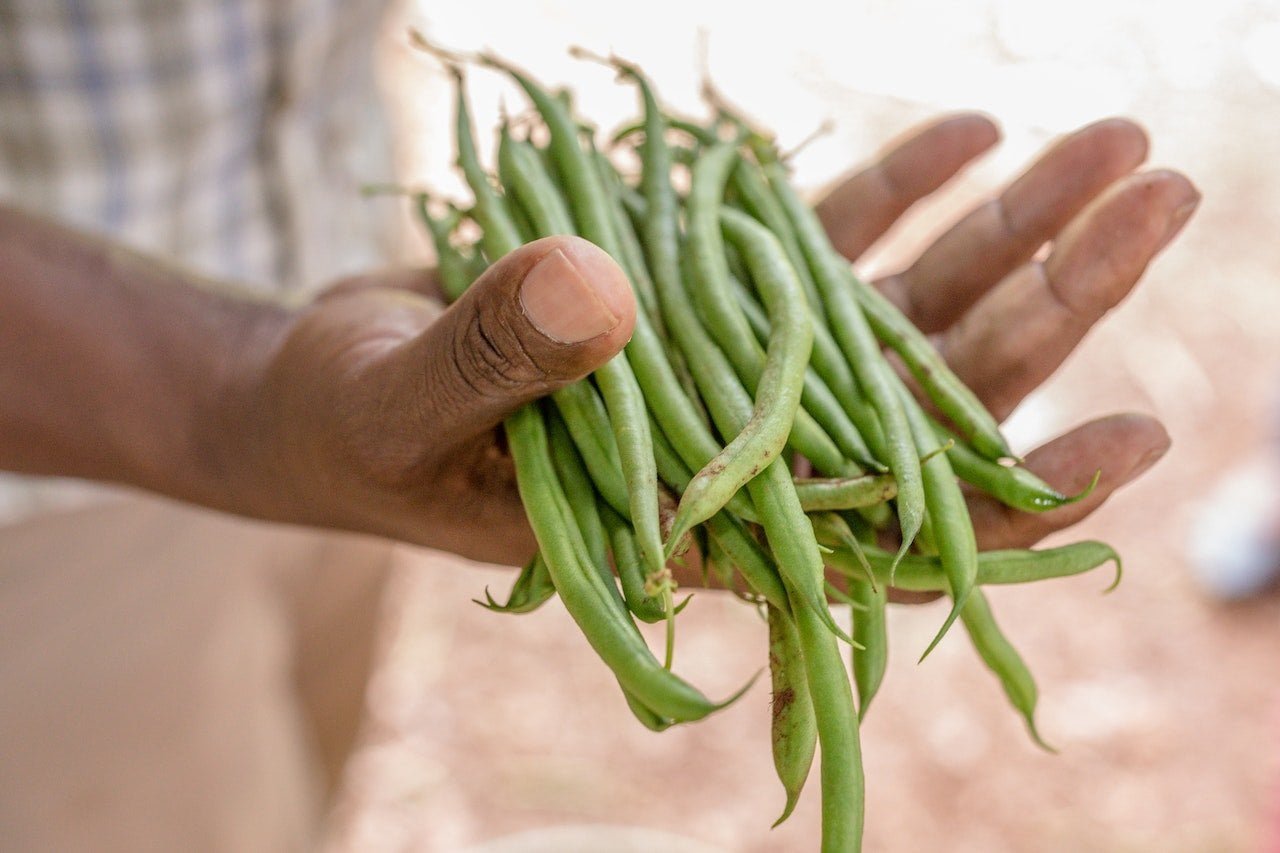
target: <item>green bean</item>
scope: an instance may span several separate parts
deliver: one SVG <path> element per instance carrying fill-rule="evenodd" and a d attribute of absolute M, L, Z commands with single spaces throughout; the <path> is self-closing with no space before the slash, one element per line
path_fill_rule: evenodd
<path fill-rule="evenodd" d="M 885 468 L 875 459 L 857 427 L 826 382 L 815 368 L 816 360 L 806 367 L 802 405 L 831 437 L 842 454 L 864 467 L 883 472 Z M 763 343 L 769 339 L 770 324 L 767 314 L 741 279 L 735 276 L 730 279 L 734 295 L 756 338 Z M 814 354 L 818 351 L 817 342 L 819 338 L 829 336 L 824 327 L 814 319 Z"/>
<path fill-rule="evenodd" d="M 937 633 L 921 656 L 921 661 L 934 649 L 959 615 L 973 587 L 977 572 L 977 544 L 965 497 L 961 490 L 945 453 L 931 453 L 922 464 L 923 485 L 931 538 L 948 579 L 954 605 Z M 901 401 L 919 454 L 929 453 L 936 440 L 931 424 L 919 405 L 902 384 L 897 383 Z"/>
<path fill-rule="evenodd" d="M 822 300 L 793 229 L 788 222 L 785 212 L 778 203 L 759 168 L 743 158 L 739 158 L 730 180 L 742 201 L 744 209 L 765 225 L 779 240 L 792 263 L 803 287 L 811 309 L 815 312 L 821 312 Z M 840 362 L 837 348 L 832 355 L 836 356 L 835 361 Z"/>
<path fill-rule="evenodd" d="M 857 646 L 851 648 L 851 666 L 858 695 L 859 720 L 865 719 L 869 707 L 883 680 L 887 667 L 888 642 L 886 616 L 887 595 L 888 587 L 884 584 L 874 584 L 858 579 L 851 579 L 849 583 L 849 593 L 854 602 L 860 606 L 854 608 L 852 630 L 853 638 Z"/>
<path fill-rule="evenodd" d="M 746 218 L 726 211 L 725 226 L 734 237 L 749 263 L 759 268 L 760 276 L 769 280 L 771 306 L 776 312 L 770 336 L 769 352 L 758 380 L 752 413 L 739 432 L 720 454 L 697 473 L 682 497 L 677 513 L 676 530 L 690 528 L 716 512 L 749 480 L 776 458 L 785 444 L 800 403 L 802 381 L 812 338 L 808 315 L 788 301 L 799 296 L 794 277 L 787 278 L 788 270 L 777 265 L 778 255 L 769 253 L 767 232 Z M 691 214 L 691 226 L 706 227 Z"/>
<path fill-rule="evenodd" d="M 506 206 L 493 188 L 477 154 L 465 87 L 465 79 L 462 69 L 454 63 L 448 63 L 447 68 L 454 78 L 456 88 L 455 111 L 455 129 L 458 151 L 458 164 L 475 196 L 475 203 L 471 215 L 483 226 L 481 243 L 491 260 L 496 260 L 522 243 L 519 227 Z"/>
<path fill-rule="evenodd" d="M 851 270 L 831 245 L 815 213 L 804 204 L 789 184 L 781 164 L 774 159 L 764 167 L 772 189 L 791 221 L 821 294 L 829 323 L 842 350 L 851 363 L 858 382 L 875 412 L 881 426 L 883 447 L 876 447 L 877 436 L 864 431 L 873 451 L 888 464 L 898 485 L 897 507 L 902 536 L 901 556 L 905 554 L 923 522 L 925 504 L 921 468 L 906 416 L 894 389 L 894 377 L 850 288 Z"/>
<path fill-rule="evenodd" d="M 596 492 L 566 427 L 560 417 L 549 411 L 546 418 L 549 447 L 554 468 L 585 544 L 591 567 L 595 569 L 610 592 L 619 601 L 623 600 L 613 579 L 608 562 L 608 539 L 597 503 Z"/>
<path fill-rule="evenodd" d="M 805 661 L 806 678 L 814 708 L 821 757 L 822 831 L 821 850 L 825 853 L 844 853 L 861 849 L 865 804 L 865 785 L 862 765 L 858 723 L 851 687 L 834 638 L 813 608 L 796 601 L 792 608 Z"/>
<path fill-rule="evenodd" d="M 506 431 L 517 473 L 517 486 L 558 595 L 596 652 L 613 671 L 624 688 L 658 716 L 681 722 L 697 720 L 723 707 L 727 703 L 713 703 L 688 684 L 660 665 L 624 612 L 620 611 L 592 568 L 583 565 L 584 545 L 550 460 L 545 427 L 538 407 L 527 404 L 507 419 Z M 732 702 L 741 692 L 727 700 Z"/>
<path fill-rule="evenodd" d="M 601 508 L 600 514 L 607 530 L 625 602 L 629 611 L 637 618 L 648 623 L 654 623 L 667 618 L 665 605 L 660 596 L 648 596 L 645 591 L 645 572 L 635 544 L 634 533 L 625 519 L 606 506 Z"/>
<path fill-rule="evenodd" d="M 519 207 L 525 211 L 533 233 L 544 236 L 555 235 L 571 235 L 576 233 L 571 214 L 562 197 L 554 191 L 545 166 L 535 147 L 527 141 L 516 140 L 504 131 L 502 135 L 498 153 L 499 172 L 503 185 Z"/>
<path fill-rule="evenodd" d="M 564 387 L 552 394 L 552 398 L 565 421 L 566 425 L 599 493 L 611 507 L 630 518 L 630 497 L 623 476 L 618 446 L 610 423 L 606 406 L 593 385 L 585 380 Z"/>
<path fill-rule="evenodd" d="M 655 732 L 661 732 L 672 726 L 675 721 L 662 717 L 643 704 L 638 698 L 619 683 L 629 708 L 637 719 L 648 729 Z"/>
<path fill-rule="evenodd" d="M 1035 721 L 1035 713 L 1038 697 L 1038 688 L 1025 662 L 998 627 L 986 596 L 976 588 L 965 606 L 961 617 L 975 649 L 989 669 L 997 675 L 1011 704 L 1022 716 L 1030 736 L 1037 745 L 1049 752 L 1057 752 L 1039 734 Z"/>
<path fill-rule="evenodd" d="M 922 332 L 906 318 L 888 298 L 850 272 L 849 277 L 853 283 L 854 291 L 876 336 L 897 353 L 932 401 L 959 429 L 961 433 L 978 452 L 991 460 L 1013 456 L 994 418 L 976 396 L 953 372 Z"/>
<path fill-rule="evenodd" d="M 680 276 L 674 193 L 669 181 L 670 161 L 661 133 L 661 115 L 646 84 L 640 82 L 646 103 L 646 120 L 659 129 L 647 134 L 642 179 L 649 204 L 645 235 L 662 314 L 676 343 L 699 368 L 695 378 L 721 433 L 736 434 L 750 417 L 752 402 L 723 355 L 694 316 Z M 765 535 L 774 551 L 775 563 L 788 585 L 834 634 L 846 636 L 829 613 L 822 587 L 822 561 L 798 501 L 788 470 L 775 459 L 760 476 L 748 482 L 748 490 L 765 528 Z M 709 529 L 742 570 L 746 556 L 756 557 L 745 539 L 723 537 L 709 521 Z M 663 428 L 669 439 L 676 437 L 664 423 Z M 741 555 L 732 552 L 733 547 L 741 548 Z M 759 566 L 762 577 L 769 577 Z"/>
<path fill-rule="evenodd" d="M 722 512 L 705 521 L 712 542 L 729 556 L 753 591 L 762 596 L 775 607 L 789 614 L 789 606 L 785 591 L 776 569 L 768 557 L 744 528 L 740 522 L 727 512 Z M 682 491 L 693 476 L 678 458 L 660 428 L 655 423 L 652 429 L 655 457 L 662 479 L 677 491 Z"/>
<path fill-rule="evenodd" d="M 868 474 L 859 477 L 849 478 L 800 478 L 795 480 L 795 488 L 802 507 L 806 513 L 827 510 L 857 509 L 881 504 L 896 496 L 897 486 L 891 474 Z"/>
<path fill-rule="evenodd" d="M 850 477 L 796 481 L 797 494 L 805 511 L 856 508 L 878 529 L 886 528 L 893 517 L 886 502 L 896 496 L 897 486 L 891 475 L 877 476 L 864 475 L 860 477 Z M 739 282 L 736 288 L 746 316 L 759 340 L 767 340 L 769 324 L 763 309 Z M 843 452 L 877 470 L 884 471 L 883 467 L 862 447 L 847 444 L 840 446 Z M 857 428 L 846 434 L 838 428 L 831 433 L 835 437 L 847 436 L 861 442 Z M 811 367 L 807 369 L 806 384 L 810 376 Z"/>
<path fill-rule="evenodd" d="M 810 770 L 817 746 L 817 731 L 812 700 L 804 676 L 805 661 L 796 629 L 786 614 L 768 606 L 769 661 L 772 686 L 771 711 L 771 740 L 775 770 L 786 794 L 784 809 L 772 826 L 777 827 L 789 817 L 796 805 Z"/>
<path fill-rule="evenodd" d="M 694 166 L 692 187 L 687 205 L 689 270 L 695 286 L 691 288 L 699 315 L 749 391 L 755 393 L 758 413 L 760 397 L 775 392 L 761 383 L 765 376 L 777 377 L 768 371 L 770 361 L 757 342 L 731 291 L 721 228 L 738 235 L 738 247 L 749 267 L 760 267 L 759 274 L 752 268 L 753 278 L 765 275 L 768 281 L 756 283 L 772 290 L 765 300 L 769 313 L 787 324 L 780 344 L 801 332 L 807 340 L 802 361 L 807 365 L 813 337 L 813 325 L 793 271 L 776 241 L 760 224 L 737 212 L 723 208 L 721 201 L 729 170 L 738 156 L 736 143 L 724 142 L 711 147 Z M 803 454 L 820 470 L 832 476 L 852 476 L 862 472 L 849 462 L 815 419 L 805 409 L 774 410 L 774 418 L 790 417 L 789 433 L 782 436 L 795 450 Z M 804 367 L 797 374 L 783 373 L 789 383 L 799 381 L 803 393 Z M 780 356 L 796 351 L 785 348 L 778 352 Z M 745 239 L 750 245 L 750 251 L 741 243 Z M 751 230 L 749 239 L 741 232 Z M 733 482 L 725 476 L 726 486 Z"/>
<path fill-rule="evenodd" d="M 451 234 L 462 219 L 461 212 L 452 206 L 448 207 L 446 214 L 439 218 L 433 216 L 428 209 L 429 198 L 424 192 L 416 197 L 419 216 L 431 235 L 436 254 L 437 262 L 436 270 L 446 301 L 453 302 L 458 298 L 470 283 L 466 259 L 450 242 Z"/>
<path fill-rule="evenodd" d="M 1090 571 L 1108 562 L 1115 562 L 1116 570 L 1114 580 L 1104 591 L 1109 592 L 1119 584 L 1122 576 L 1122 565 L 1118 554 L 1107 544 L 1095 541 L 1084 541 L 1050 549 L 1032 550 L 1015 549 L 979 552 L 975 586 L 1016 584 L 1074 576 Z M 901 590 L 919 592 L 947 592 L 950 588 L 938 557 L 908 555 L 900 561 L 893 585 Z M 856 577 L 861 577 L 861 565 L 856 556 L 838 540 L 828 539 L 823 543 L 833 549 L 826 554 L 827 563 L 841 573 Z M 863 551 L 873 570 L 878 583 L 887 584 L 894 555 L 870 545 L 863 545 Z"/>
<path fill-rule="evenodd" d="M 1069 496 L 1057 491 L 1023 466 L 1006 466 L 985 458 L 959 440 L 948 449 L 948 456 L 954 470 L 959 477 L 1008 506 L 1027 512 L 1042 512 L 1080 501 L 1091 494 L 1099 481 L 1101 470 L 1097 471 L 1091 482 L 1078 494 Z M 952 440 L 953 436 L 942 426 L 935 424 L 934 429 L 940 441 Z"/>
<path fill-rule="evenodd" d="M 624 268 L 636 283 L 637 292 L 642 295 L 642 304 L 657 335 L 665 342 L 667 338 L 658 307 L 655 288 L 645 260 L 645 256 L 636 227 L 632 222 L 622 201 L 622 195 L 627 189 L 621 177 L 607 157 L 597 151 L 596 158 L 601 174 L 601 180 L 609 197 L 610 206 L 625 261 Z M 702 407 L 692 375 L 680 351 L 670 346 L 664 346 L 664 353 L 691 407 L 705 423 L 709 418 Z M 715 442 L 709 436 L 708 446 L 715 446 Z"/>
<path fill-rule="evenodd" d="M 506 604 L 500 604 L 492 597 L 486 585 L 485 592 L 486 601 L 473 600 L 490 611 L 517 614 L 532 612 L 555 595 L 555 589 L 540 551 L 525 566 L 512 586 Z"/>

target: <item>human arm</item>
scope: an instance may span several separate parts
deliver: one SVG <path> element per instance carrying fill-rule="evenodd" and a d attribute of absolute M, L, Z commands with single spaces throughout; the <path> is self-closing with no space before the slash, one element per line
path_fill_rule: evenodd
<path fill-rule="evenodd" d="M 209 507 L 267 520 L 318 525 L 385 535 L 494 562 L 520 563 L 534 550 L 515 490 L 510 461 L 496 445 L 494 427 L 515 407 L 587 373 L 618 350 L 628 338 L 635 309 L 624 277 L 600 251 L 573 237 L 532 242 L 498 262 L 457 305 L 445 310 L 428 295 L 430 279 L 398 273 L 343 282 L 306 305 L 269 301 L 11 208 L 0 207 L 0 468 L 34 474 L 72 476 L 131 485 Z"/>

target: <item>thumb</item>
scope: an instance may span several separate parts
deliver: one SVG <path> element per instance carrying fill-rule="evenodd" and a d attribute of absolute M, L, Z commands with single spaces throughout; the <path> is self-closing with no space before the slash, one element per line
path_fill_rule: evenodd
<path fill-rule="evenodd" d="M 580 379 L 613 357 L 630 340 L 636 309 L 631 287 L 623 271 L 602 249 L 578 237 L 559 236 L 535 241 L 507 254 L 485 272 L 441 317 L 403 348 L 401 365 L 413 386 L 414 396 L 436 446 L 459 444 L 492 427 L 523 404 Z"/>

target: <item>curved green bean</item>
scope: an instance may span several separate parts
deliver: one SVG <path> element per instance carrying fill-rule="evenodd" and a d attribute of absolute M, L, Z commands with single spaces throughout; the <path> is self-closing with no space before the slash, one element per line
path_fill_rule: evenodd
<path fill-rule="evenodd" d="M 506 420 L 506 431 L 517 473 L 517 486 L 558 595 L 596 652 L 613 671 L 625 690 L 658 716 L 680 722 L 696 721 L 723 707 L 726 703 L 713 703 L 690 685 L 660 665 L 624 612 L 612 599 L 594 570 L 584 564 L 585 547 L 551 462 L 542 416 L 535 405 L 525 405 Z"/>
<path fill-rule="evenodd" d="M 812 700 L 804 675 L 805 661 L 796 629 L 786 614 L 768 606 L 769 661 L 772 687 L 771 708 L 771 740 L 775 770 L 786 794 L 784 809 L 772 826 L 777 827 L 789 817 L 795 807 L 808 776 L 817 747 L 817 730 Z"/>
<path fill-rule="evenodd" d="M 539 551 L 525 566 L 513 584 L 505 604 L 500 604 L 492 597 L 487 586 L 484 591 L 486 601 L 472 600 L 486 609 L 496 612 L 518 614 L 531 612 L 553 597 L 555 592 L 545 561 Z"/>
<path fill-rule="evenodd" d="M 802 404 L 806 410 L 830 436 L 842 454 L 863 467 L 882 472 L 888 470 L 875 459 L 859 429 L 844 407 L 851 405 L 865 405 L 856 395 L 856 390 L 848 399 L 857 401 L 852 403 L 838 399 L 816 367 L 819 338 L 830 339 L 825 327 L 814 319 L 814 358 L 805 371 Z M 767 314 L 741 279 L 735 276 L 731 279 L 733 292 L 757 340 L 763 343 L 769 339 L 770 324 Z"/>
<path fill-rule="evenodd" d="M 1011 704 L 1022 716 L 1030 736 L 1037 745 L 1049 752 L 1057 752 L 1039 734 L 1035 720 L 1035 711 L 1038 699 L 1038 688 L 1026 664 L 996 623 L 987 598 L 981 591 L 975 589 L 966 604 L 962 614 L 962 619 L 975 649 L 988 668 L 997 675 Z"/>
<path fill-rule="evenodd" d="M 674 530 L 685 531 L 721 509 L 740 488 L 780 455 L 789 434 L 800 403 L 802 383 L 812 343 L 812 328 L 807 311 L 794 300 L 804 300 L 798 285 L 777 244 L 763 227 L 738 212 L 725 210 L 721 221 L 768 293 L 767 300 L 773 315 L 767 357 L 757 383 L 751 416 L 724 450 L 696 474 L 682 496 Z M 690 205 L 691 247 L 697 244 L 696 229 L 708 227 Z M 695 168 L 695 195 L 698 189 L 699 169 L 717 154 L 714 148 Z M 695 258 L 708 250 L 693 248 Z M 698 291 L 707 290 L 705 279 Z M 745 326 L 740 310 L 736 314 Z M 727 287 L 727 274 L 721 285 Z"/>
<path fill-rule="evenodd" d="M 883 584 L 872 584 L 856 578 L 849 581 L 849 594 L 855 604 L 852 614 L 852 634 L 856 645 L 851 648 L 851 666 L 858 695 L 859 720 L 865 719 L 868 709 L 882 682 L 887 668 L 888 643 L 886 613 L 888 587 Z"/>
<path fill-rule="evenodd" d="M 1008 506 L 1027 512 L 1043 512 L 1079 501 L 1090 495 L 1100 479 L 1101 471 L 1097 471 L 1091 482 L 1079 494 L 1068 496 L 1058 491 L 1024 467 L 1003 465 L 985 458 L 961 441 L 956 441 L 946 452 L 956 474 L 962 479 Z M 954 438 L 948 430 L 935 423 L 934 429 L 939 441 L 945 442 Z"/>
<path fill-rule="evenodd" d="M 898 388 L 903 408 L 919 454 L 928 456 L 921 464 L 924 492 L 932 541 L 948 579 L 953 606 L 943 624 L 920 658 L 922 661 L 933 650 L 959 616 L 972 589 L 977 575 L 977 543 L 965 497 L 959 486 L 946 453 L 930 453 L 937 438 L 926 415 L 904 386 L 899 383 Z"/>
<path fill-rule="evenodd" d="M 854 509 L 878 505 L 894 498 L 898 492 L 896 482 L 890 474 L 868 474 L 859 477 L 847 478 L 799 478 L 795 480 L 795 488 L 802 507 L 807 512 Z"/>
<path fill-rule="evenodd" d="M 565 425 L 560 417 L 549 411 L 546 415 L 548 440 L 553 466 L 585 544 L 590 563 L 610 592 L 619 601 L 624 600 L 610 573 L 608 559 L 609 541 L 597 502 L 596 492 Z"/>
<path fill-rule="evenodd" d="M 807 207 L 791 187 L 780 162 L 773 160 L 763 166 L 771 187 L 793 225 L 822 297 L 828 320 L 836 339 L 852 366 L 859 384 L 880 421 L 882 447 L 876 447 L 876 435 L 863 430 L 872 450 L 888 464 L 898 484 L 897 508 L 902 536 L 900 555 L 905 555 L 923 522 L 925 507 L 921 467 L 906 415 L 894 388 L 894 376 L 851 289 L 852 272 L 830 243 L 815 213 Z"/>
<path fill-rule="evenodd" d="M 879 339 L 897 353 L 932 401 L 959 429 L 961 433 L 979 453 L 992 460 L 1013 456 L 994 418 L 977 397 L 953 372 L 925 335 L 882 294 L 857 276 L 850 273 L 856 295 L 873 330 Z"/>
<path fill-rule="evenodd" d="M 622 589 L 622 594 L 628 609 L 635 617 L 647 623 L 655 623 L 667 618 L 666 607 L 660 596 L 649 596 L 645 590 L 645 571 L 635 544 L 634 533 L 625 519 L 606 506 L 601 508 L 600 514 L 607 532 Z"/>
<path fill-rule="evenodd" d="M 975 586 L 1016 584 L 1068 577 L 1085 573 L 1113 561 L 1116 567 L 1114 580 L 1103 592 L 1109 592 L 1117 587 L 1122 577 L 1122 562 L 1116 551 L 1104 543 L 1096 541 L 1084 541 L 1054 548 L 1036 550 L 1014 549 L 979 552 Z M 926 592 L 949 592 L 948 580 L 937 557 L 908 555 L 899 562 L 892 585 L 905 591 Z M 851 550 L 835 539 L 824 539 L 822 543 L 830 549 L 826 555 L 827 563 L 838 571 L 852 577 L 862 577 L 862 563 Z M 863 554 L 873 569 L 878 584 L 887 584 L 895 555 L 870 545 L 863 545 Z"/>

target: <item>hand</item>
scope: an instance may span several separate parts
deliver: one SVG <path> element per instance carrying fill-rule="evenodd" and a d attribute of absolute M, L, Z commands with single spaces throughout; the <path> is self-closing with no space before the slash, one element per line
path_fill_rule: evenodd
<path fill-rule="evenodd" d="M 434 298 L 435 282 L 427 273 L 386 273 L 343 281 L 287 320 L 270 338 L 242 396 L 255 424 L 255 446 L 237 505 L 263 517 L 376 533 L 490 562 L 520 564 L 537 549 L 518 497 L 511 460 L 500 448 L 498 424 L 519 406 L 586 375 L 618 352 L 630 337 L 635 309 L 629 284 L 619 267 L 601 250 L 578 238 L 558 237 L 535 241 L 504 257 L 473 284 L 461 300 L 446 309 Z"/>
<path fill-rule="evenodd" d="M 909 268 L 875 282 L 922 330 L 931 335 L 956 373 L 1000 420 L 1056 369 L 1095 323 L 1130 292 L 1151 260 L 1182 228 L 1199 202 L 1199 193 L 1183 175 L 1167 170 L 1135 172 L 1148 153 L 1145 133 L 1131 122 L 1115 119 L 1095 123 L 1059 141 L 993 201 L 976 208 L 925 250 Z M 981 550 L 1026 546 L 1089 515 L 1115 490 L 1142 474 L 1169 449 L 1169 437 L 1158 421 L 1142 414 L 1123 414 L 1092 421 L 1027 454 L 1026 466 L 1068 495 L 1082 490 L 1100 467 L 1103 475 L 1091 496 L 1076 504 L 1036 515 L 1011 510 L 984 496 L 973 496 L 970 507 Z M 929 195 L 999 139 L 996 127 L 983 116 L 963 114 L 933 123 L 892 147 L 872 166 L 841 183 L 817 208 L 837 249 L 854 261 L 913 204 Z M 1034 258 L 1047 242 L 1052 248 L 1043 261 Z"/>

